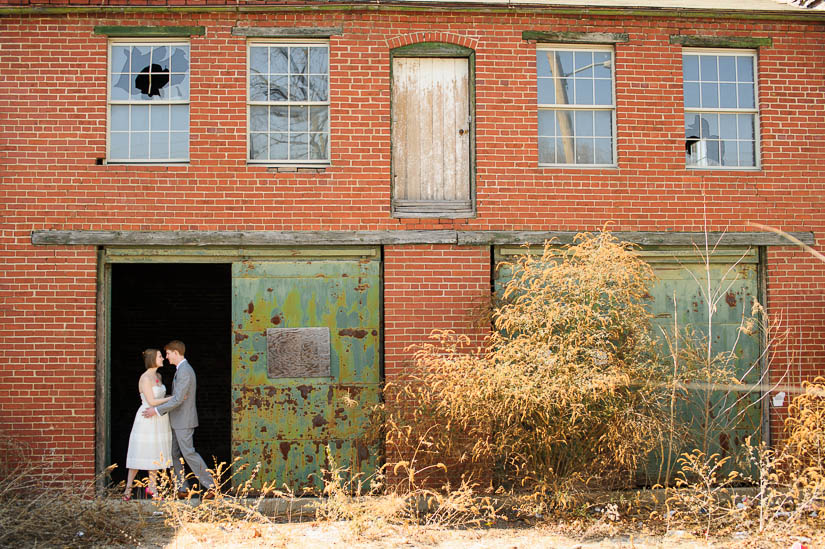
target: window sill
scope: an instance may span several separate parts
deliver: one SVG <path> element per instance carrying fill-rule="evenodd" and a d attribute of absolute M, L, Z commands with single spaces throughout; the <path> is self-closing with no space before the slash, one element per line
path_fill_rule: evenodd
<path fill-rule="evenodd" d="M 270 173 L 324 173 L 330 166 L 329 164 L 317 165 L 271 165 L 250 163 L 249 166 L 257 166 L 266 168 L 266 171 Z"/>
<path fill-rule="evenodd" d="M 763 170 L 760 166 L 750 167 L 717 166 L 709 166 L 705 167 L 701 166 L 686 166 L 685 169 L 692 171 L 724 171 L 747 172 L 759 172 Z"/>
<path fill-rule="evenodd" d="M 123 166 L 139 166 L 154 167 L 177 166 L 183 166 L 190 165 L 190 160 L 174 161 L 138 161 L 116 160 L 105 160 L 98 165 Z"/>
<path fill-rule="evenodd" d="M 569 169 L 592 170 L 617 169 L 619 168 L 618 164 L 593 165 L 573 164 L 543 164 L 539 163 L 538 166 L 541 169 Z"/>

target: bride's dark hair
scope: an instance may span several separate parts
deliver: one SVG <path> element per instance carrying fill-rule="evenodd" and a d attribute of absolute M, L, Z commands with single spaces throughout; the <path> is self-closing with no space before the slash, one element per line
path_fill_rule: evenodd
<path fill-rule="evenodd" d="M 160 351 L 157 349 L 149 348 L 144 350 L 142 354 L 144 360 L 144 364 L 146 369 L 150 369 L 156 367 L 156 361 L 155 363 L 156 356 Z"/>

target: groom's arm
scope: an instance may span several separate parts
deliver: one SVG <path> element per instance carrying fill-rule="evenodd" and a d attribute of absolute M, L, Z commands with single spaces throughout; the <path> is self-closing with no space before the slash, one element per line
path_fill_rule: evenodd
<path fill-rule="evenodd" d="M 192 384 L 193 378 L 190 371 L 186 370 L 179 372 L 175 380 L 174 388 L 171 400 L 154 408 L 159 415 L 163 415 L 175 409 L 183 403 L 187 395 Z"/>

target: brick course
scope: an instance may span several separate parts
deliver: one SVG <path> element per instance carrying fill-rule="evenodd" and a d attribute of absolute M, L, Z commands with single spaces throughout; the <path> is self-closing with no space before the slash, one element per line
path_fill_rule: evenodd
<path fill-rule="evenodd" d="M 595 230 L 610 221 L 614 230 L 749 230 L 748 221 L 819 235 L 825 226 L 825 57 L 822 52 L 825 22 L 558 14 L 550 10 L 372 10 L 364 8 L 317 11 L 114 13 L 6 15 L 1 17 L 0 88 L 1 220 L 0 359 L 6 380 L 0 388 L 0 429 L 52 454 L 78 478 L 94 474 L 96 255 L 94 247 L 32 247 L 32 230 L 399 230 L 422 229 L 490 230 Z M 472 48 L 476 51 L 476 157 L 477 217 L 468 220 L 390 218 L 390 48 L 428 40 L 444 41 Z M 246 40 L 230 34 L 232 26 L 343 26 L 343 35 L 330 38 L 331 165 L 319 173 L 282 173 L 246 162 Z M 106 154 L 107 38 L 92 34 L 95 25 L 205 25 L 206 35 L 191 38 L 191 161 L 185 165 L 96 165 Z M 522 30 L 629 33 L 629 42 L 615 45 L 618 169 L 538 167 L 534 44 L 521 40 Z M 689 170 L 684 168 L 681 47 L 668 43 L 671 33 L 773 38 L 773 46 L 760 48 L 758 67 L 762 167 L 759 171 Z M 406 368 L 405 346 L 422 340 L 432 328 L 452 328 L 480 335 L 463 312 L 489 289 L 490 249 L 447 246 L 387 246 L 385 250 L 385 366 L 388 380 Z M 768 305 L 772 313 L 784 315 L 795 339 L 777 352 L 778 359 L 793 362 L 793 383 L 825 371 L 825 266 L 797 249 L 773 248 L 768 251 Z M 2 5 L 68 5 L 65 0 L 34 2 L 7 0 Z M 139 5 L 197 5 L 203 3 L 146 1 Z"/>

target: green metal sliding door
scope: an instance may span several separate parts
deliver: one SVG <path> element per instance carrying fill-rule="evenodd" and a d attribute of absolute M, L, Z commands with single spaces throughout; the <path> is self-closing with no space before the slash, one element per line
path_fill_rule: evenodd
<path fill-rule="evenodd" d="M 312 251 L 307 250 L 282 258 L 233 262 L 232 269 L 233 303 L 232 410 L 232 456 L 252 465 L 261 462 L 256 485 L 276 481 L 278 489 L 285 485 L 299 493 L 320 488 L 322 470 L 333 465 L 351 468 L 353 473 L 372 474 L 378 461 L 377 450 L 370 447 L 364 437 L 370 408 L 380 401 L 380 255 L 377 248 Z"/>

